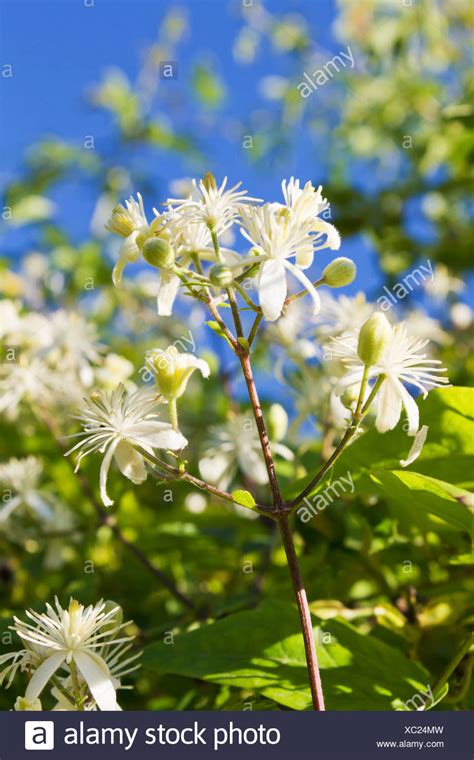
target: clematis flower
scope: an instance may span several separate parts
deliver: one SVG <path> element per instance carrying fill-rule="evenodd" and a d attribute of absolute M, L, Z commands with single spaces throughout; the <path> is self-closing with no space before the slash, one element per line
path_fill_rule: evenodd
<path fill-rule="evenodd" d="M 208 378 L 210 374 L 210 367 L 206 361 L 198 358 L 193 354 L 179 352 L 175 346 L 171 345 L 166 350 L 154 349 L 146 353 L 146 359 L 147 365 L 155 378 L 158 390 L 163 397 L 169 401 L 176 400 L 183 395 L 190 377 L 195 370 L 199 370 L 204 378 Z"/>
<path fill-rule="evenodd" d="M 262 457 L 260 443 L 255 431 L 255 425 L 253 420 L 242 415 L 235 415 L 223 426 L 216 427 L 211 429 L 212 439 L 208 448 L 199 463 L 200 474 L 205 480 L 214 484 L 221 488 L 226 489 L 234 478 L 239 469 L 250 480 L 258 485 L 265 485 L 268 481 L 268 476 L 265 464 Z M 272 441 L 272 451 L 290 462 L 294 457 L 293 452 L 286 446 L 278 441 Z M 285 426 L 283 434 L 287 431 Z M 280 438 L 280 434 L 275 437 Z"/>
<path fill-rule="evenodd" d="M 368 378 L 384 377 L 376 398 L 377 406 L 376 427 L 379 432 L 383 433 L 394 428 L 398 422 L 403 408 L 406 412 L 408 421 L 408 435 L 416 436 L 419 426 L 419 412 L 417 404 L 404 385 L 412 385 L 420 390 L 424 399 L 433 387 L 440 387 L 449 383 L 447 378 L 439 375 L 447 370 L 439 366 L 441 361 L 427 357 L 426 353 L 420 353 L 430 341 L 408 336 L 404 322 L 391 328 L 391 335 L 379 361 L 368 369 Z M 341 396 L 345 389 L 361 383 L 364 370 L 364 366 L 357 353 L 358 331 L 332 339 L 333 355 L 341 359 L 348 370 L 337 386 L 336 393 Z"/>
<path fill-rule="evenodd" d="M 282 191 L 286 205 L 276 204 L 279 208 L 286 209 L 290 212 L 293 223 L 304 227 L 308 225 L 315 238 L 312 252 L 328 247 L 334 250 L 339 249 L 341 240 L 337 229 L 332 225 L 318 216 L 330 207 L 327 200 L 322 197 L 322 186 L 315 188 L 309 180 L 301 189 L 300 182 L 291 177 L 289 181 L 283 180 L 282 185 Z M 323 235 L 328 239 L 323 243 Z"/>
<path fill-rule="evenodd" d="M 38 613 L 27 609 L 26 614 L 31 622 L 25 622 L 15 617 L 12 629 L 24 641 L 25 649 L 1 656 L 0 664 L 12 660 L 0 675 L 0 681 L 9 673 L 9 686 L 18 668 L 33 673 L 23 698 L 15 709 L 40 709 L 39 697 L 47 684 L 54 676 L 63 680 L 63 686 L 76 684 L 82 695 L 87 691 L 101 710 L 120 710 L 116 696 L 116 689 L 121 686 L 108 663 L 113 661 L 116 668 L 119 659 L 128 651 L 133 637 L 120 635 L 125 624 L 121 623 L 122 612 L 120 606 L 101 600 L 95 605 L 85 607 L 72 598 L 67 609 L 63 609 L 56 597 L 55 609 L 47 603 L 45 613 Z M 123 662 L 120 670 L 121 676 L 136 668 L 129 664 L 136 659 L 136 655 Z"/>
<path fill-rule="evenodd" d="M 259 263 L 258 287 L 260 304 L 265 318 L 269 321 L 275 321 L 281 315 L 287 294 L 286 273 L 290 272 L 308 292 L 313 300 L 314 307 L 313 314 L 319 313 L 320 305 L 319 294 L 303 270 L 311 266 L 315 250 L 326 247 L 339 248 L 340 240 L 334 228 L 326 222 L 310 218 L 303 223 L 300 219 L 296 218 L 291 208 L 276 204 L 268 204 L 258 207 L 242 208 L 241 212 L 243 221 L 242 234 L 253 246 L 253 255 L 242 261 L 249 264 Z M 326 243 L 322 242 L 322 235 L 326 235 Z M 295 262 L 290 262 L 293 257 Z"/>
<path fill-rule="evenodd" d="M 258 202 L 261 200 L 249 197 L 245 190 L 239 190 L 241 182 L 226 190 L 227 182 L 227 176 L 219 187 L 212 174 L 208 173 L 198 184 L 194 178 L 192 182 L 193 190 L 189 198 L 181 199 L 168 199 L 167 204 L 172 208 L 181 209 L 183 222 L 202 223 L 219 235 L 231 226 L 240 215 L 242 204 Z"/>
<path fill-rule="evenodd" d="M 150 231 L 143 204 L 142 196 L 137 192 L 138 202 L 132 196 L 125 202 L 125 206 L 119 204 L 113 208 L 111 216 L 105 226 L 110 231 L 124 238 L 119 254 L 119 259 L 113 270 L 112 276 L 115 287 L 120 287 L 123 271 L 127 263 L 136 261 L 139 257 L 141 248 Z"/>
<path fill-rule="evenodd" d="M 16 509 L 25 507 L 33 512 L 40 518 L 44 520 L 51 520 L 53 513 L 54 499 L 38 486 L 43 468 L 41 463 L 34 455 L 22 459 L 12 458 L 7 462 L 0 464 L 0 482 L 6 490 L 10 490 L 15 494 L 0 508 L 0 525 L 6 521 Z"/>
<path fill-rule="evenodd" d="M 106 486 L 110 465 L 113 458 L 121 472 L 134 483 L 138 484 L 146 480 L 147 474 L 144 458 L 133 446 L 138 446 L 152 455 L 154 449 L 179 450 L 187 445 L 187 440 L 178 430 L 174 430 L 169 423 L 159 421 L 156 407 L 159 401 L 155 392 L 142 389 L 127 394 L 123 385 L 119 385 L 113 392 L 95 391 L 88 400 L 88 404 L 76 418 L 81 421 L 84 431 L 78 434 L 83 439 L 66 453 L 67 455 L 79 449 L 76 470 L 78 469 L 83 458 L 94 451 L 104 454 L 100 472 L 100 490 L 102 500 L 105 506 L 110 506 L 114 503 L 107 495 Z"/>

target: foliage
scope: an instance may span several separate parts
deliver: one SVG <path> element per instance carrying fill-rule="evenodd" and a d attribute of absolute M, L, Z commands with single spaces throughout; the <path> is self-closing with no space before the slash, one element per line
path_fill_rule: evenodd
<path fill-rule="evenodd" d="M 341 3 L 337 23 L 341 44 L 352 47 L 357 68 L 319 93 L 317 104 L 294 95 L 300 73 L 332 56 L 312 43 L 305 17 L 245 12 L 234 51 L 242 67 L 253 60 L 260 46 L 285 71 L 277 93 L 237 125 L 243 134 L 256 134 L 249 158 L 262 172 L 269 161 L 288 162 L 299 130 L 308 131 L 312 153 L 326 156 L 326 188 L 342 237 L 369 235 L 388 283 L 423 258 L 447 266 L 445 292 L 427 298 L 429 312 L 441 311 L 442 333 L 434 349 L 455 387 L 437 389 L 418 402 L 422 424 L 430 428 L 422 453 L 407 469 L 399 465 L 408 448 L 405 421 L 383 436 L 372 428 L 361 433 L 307 498 L 311 500 L 348 471 L 354 480 L 354 493 L 342 493 L 307 523 L 293 515 L 295 544 L 308 594 L 329 709 L 401 709 L 413 695 L 434 687 L 433 709 L 468 709 L 474 701 L 469 655 L 454 668 L 446 684 L 438 678 L 468 636 L 473 613 L 470 544 L 472 496 L 473 397 L 469 326 L 457 317 L 463 273 L 470 264 L 467 204 L 468 159 L 472 152 L 471 82 L 466 68 L 469 6 L 462 0 L 451 3 L 423 2 L 406 14 L 369 0 L 355 4 Z M 64 436 L 78 431 L 68 405 L 52 420 L 45 420 L 35 402 L 12 419 L 1 418 L 2 460 L 33 455 L 44 465 L 37 489 L 60 507 L 61 519 L 43 522 L 29 505 L 7 528 L 0 524 L 1 653 L 10 651 L 14 640 L 7 626 L 24 608 L 40 609 L 58 593 L 64 606 L 72 595 L 84 604 L 112 598 L 134 622 L 127 629 L 145 650 L 141 669 L 131 678 L 135 689 L 120 696 L 124 709 L 308 709 L 311 704 L 301 637 L 284 555 L 274 523 L 257 512 L 268 491 L 238 465 L 232 484 L 233 506 L 184 482 L 149 478 L 139 486 L 115 475 L 107 486 L 116 505 L 105 513 L 100 507 L 97 460 L 87 457 L 77 478 L 63 455 Z M 106 356 L 112 352 L 134 365 L 124 381 L 141 384 L 145 352 L 191 338 L 212 367 L 209 380 L 191 378 L 179 422 L 192 444 L 186 453 L 188 471 L 197 473 L 214 428 L 251 414 L 219 323 L 205 319 L 202 305 L 188 300 L 172 320 L 156 316 L 156 278 L 138 265 L 122 291 L 113 288 L 110 273 L 118 252 L 102 228 L 114 204 L 136 186 L 152 192 L 159 182 L 143 170 L 143 155 L 184 157 L 192 168 L 208 161 L 205 131 L 218 133 L 225 121 L 218 115 L 233 93 L 211 58 L 197 57 L 188 83 L 179 82 L 175 97 L 156 85 L 159 60 L 172 60 L 186 39 L 187 21 L 184 13 L 170 9 L 135 81 L 119 70 L 108 72 L 90 94 L 90 104 L 108 116 L 110 131 L 106 145 L 90 150 L 50 136 L 30 148 L 21 174 L 4 191 L 5 225 L 9 236 L 26 231 L 30 238 L 15 267 L 6 237 L 2 287 L 5 297 L 19 302 L 21 314 L 79 311 L 96 327 L 103 347 L 91 364 L 95 383 L 106 385 Z M 285 439 L 295 459 L 277 458 L 277 472 L 287 500 L 299 494 L 340 434 L 327 407 L 327 381 L 319 360 L 329 334 L 309 319 L 289 334 L 267 324 L 252 357 L 263 386 L 263 410 L 268 419 L 278 400 L 290 414 L 290 427 Z M 70 181 L 76 183 L 83 230 L 78 240 L 52 201 Z M 9 690 L 0 691 L 0 708 L 9 710 L 27 683 L 23 673 Z M 428 242 L 407 223 L 408 209 L 430 224 Z M 91 225 L 82 204 L 92 186 L 96 202 Z M 193 104 L 181 118 L 188 85 L 193 93 Z M 409 318 L 412 303 L 408 297 L 398 312 Z M 399 150 L 407 136 L 413 136 L 411 148 Z"/>

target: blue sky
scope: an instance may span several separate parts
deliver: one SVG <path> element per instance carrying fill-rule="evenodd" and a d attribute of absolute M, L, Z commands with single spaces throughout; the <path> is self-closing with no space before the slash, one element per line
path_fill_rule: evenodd
<path fill-rule="evenodd" d="M 1 41 L 3 61 L 13 66 L 13 78 L 1 80 L 1 109 L 4 115 L 1 127 L 2 183 L 11 179 L 18 171 L 25 151 L 31 143 L 49 134 L 82 145 L 85 135 L 93 135 L 97 148 L 108 150 L 112 125 L 107 114 L 90 107 L 85 97 L 86 89 L 100 80 L 107 69 L 118 66 L 133 80 L 166 12 L 176 6 L 187 10 L 190 30 L 186 42 L 179 48 L 178 59 L 180 86 L 187 81 L 192 65 L 201 54 L 225 78 L 227 93 L 220 115 L 229 122 L 244 119 L 261 101 L 258 85 L 261 77 L 285 72 L 292 63 L 288 56 L 270 56 L 271 51 L 264 48 L 251 66 L 236 63 L 231 49 L 242 22 L 238 0 L 188 0 L 184 2 L 119 0 L 4 0 L 1 9 Z M 256 169 L 242 157 L 242 148 L 230 138 L 210 132 L 201 139 L 209 159 L 209 167 L 219 177 L 227 174 L 231 181 L 242 180 L 252 194 L 268 199 L 279 198 L 281 178 L 294 174 L 302 179 L 320 180 L 323 170 L 312 150 L 307 134 L 302 130 L 293 137 L 294 148 L 283 165 L 273 166 L 270 161 Z M 273 14 L 299 12 L 305 16 L 315 40 L 327 50 L 339 51 L 340 43 L 329 34 L 335 11 L 333 1 L 273 0 L 267 6 Z M 67 183 L 53 196 L 58 205 L 58 214 L 78 241 L 86 234 L 96 198 L 96 189 L 74 183 Z M 192 168 L 180 156 L 154 150 L 152 154 L 133 155 L 134 166 L 142 161 L 144 172 L 151 173 L 159 193 L 168 194 L 168 182 L 176 177 L 192 174 Z M 362 273 L 368 272 L 373 285 L 377 270 L 374 255 L 363 241 L 345 241 L 344 254 L 356 254 Z M 9 249 L 14 258 L 20 257 L 28 239 L 28 229 L 8 235 Z M 181 124 L 184 128 L 195 107 L 190 91 L 188 110 L 181 113 Z"/>
<path fill-rule="evenodd" d="M 190 32 L 178 51 L 179 87 L 188 95 L 177 116 L 180 127 L 187 129 L 196 115 L 196 105 L 188 80 L 193 64 L 201 59 L 210 62 L 227 84 L 227 96 L 217 116 L 227 124 L 243 120 L 263 103 L 258 84 L 262 77 L 292 71 L 293 62 L 290 55 L 275 56 L 266 42 L 254 62 L 246 67 L 235 61 L 232 51 L 234 40 L 242 24 L 240 0 L 116 0 L 4 0 L 0 6 L 0 37 L 3 63 L 13 66 L 13 78 L 0 78 L 0 104 L 2 115 L 0 130 L 2 185 L 17 175 L 26 149 L 41 137 L 52 135 L 82 145 L 86 136 L 92 135 L 97 149 L 107 152 L 111 150 L 114 132 L 109 114 L 91 107 L 86 98 L 87 89 L 101 80 L 107 69 L 118 66 L 133 81 L 165 15 L 171 8 L 180 7 L 187 12 Z M 241 134 L 219 134 L 203 127 L 199 139 L 208 159 L 206 166 L 219 178 L 227 174 L 231 183 L 241 180 L 252 195 L 271 200 L 279 198 L 281 178 L 294 174 L 303 180 L 324 181 L 324 161 L 319 159 L 305 130 L 297 126 L 292 136 L 292 150 L 279 165 L 269 160 L 255 167 L 247 160 L 241 145 Z M 171 179 L 192 174 L 197 169 L 184 157 L 155 149 L 141 152 L 128 146 L 120 151 L 120 161 L 151 177 L 156 195 L 146 196 L 148 208 L 167 197 Z M 98 192 L 97 185 L 75 177 L 54 191 L 52 196 L 58 207 L 58 215 L 77 242 L 86 237 Z M 312 38 L 324 51 L 340 52 L 341 44 L 331 31 L 336 11 L 334 0 L 267 0 L 266 7 L 275 15 L 301 13 L 308 22 Z M 360 239 L 344 239 L 341 253 L 356 258 L 360 275 L 347 292 L 379 290 L 382 282 L 375 253 L 367 241 Z M 31 239 L 31 228 L 8 233 L 5 247 L 13 258 L 20 258 Z M 309 98 L 308 107 L 316 114 L 321 105 L 317 98 Z M 332 207 L 333 221 L 337 226 L 337 208 Z M 329 134 L 332 125 L 328 122 L 325 128 Z M 173 88 L 176 84 L 170 81 L 165 87 Z M 324 265 L 331 255 L 325 252 Z"/>

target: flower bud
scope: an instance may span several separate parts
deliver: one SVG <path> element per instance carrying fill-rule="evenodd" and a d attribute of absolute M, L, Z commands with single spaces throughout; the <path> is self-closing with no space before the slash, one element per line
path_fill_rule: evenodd
<path fill-rule="evenodd" d="M 209 278 L 212 284 L 218 287 L 224 288 L 228 287 L 232 284 L 234 277 L 232 272 L 230 268 L 224 264 L 214 264 L 210 270 L 209 274 Z"/>
<path fill-rule="evenodd" d="M 25 697 L 18 697 L 15 702 L 14 707 L 14 711 L 42 711 L 42 705 L 40 699 L 29 700 Z"/>
<path fill-rule="evenodd" d="M 214 175 L 210 172 L 206 172 L 202 180 L 202 183 L 206 190 L 210 191 L 211 190 L 216 190 L 217 186 L 217 184 Z"/>
<path fill-rule="evenodd" d="M 143 245 L 142 253 L 145 260 L 153 267 L 164 269 L 171 269 L 175 262 L 175 254 L 174 250 L 168 241 L 160 237 L 150 237 Z"/>
<path fill-rule="evenodd" d="M 367 366 L 372 366 L 380 360 L 389 342 L 392 333 L 392 329 L 386 317 L 380 312 L 375 312 L 362 326 L 360 330 L 358 342 L 358 355 L 362 362 Z"/>
<path fill-rule="evenodd" d="M 322 274 L 322 278 L 327 286 L 335 288 L 349 285 L 355 278 L 357 270 L 355 263 L 351 259 L 344 257 L 337 258 L 327 265 Z"/>
<path fill-rule="evenodd" d="M 271 441 L 277 442 L 282 440 L 286 434 L 288 426 L 288 415 L 283 406 L 277 403 L 271 405 L 267 415 L 267 422 L 268 434 Z"/>
<path fill-rule="evenodd" d="M 147 353 L 147 365 L 154 374 L 157 387 L 161 395 L 169 401 L 180 398 L 184 394 L 189 378 L 197 368 L 206 379 L 211 372 L 207 362 L 187 353 L 180 353 L 175 346 L 169 346 L 165 351 L 156 349 Z"/>

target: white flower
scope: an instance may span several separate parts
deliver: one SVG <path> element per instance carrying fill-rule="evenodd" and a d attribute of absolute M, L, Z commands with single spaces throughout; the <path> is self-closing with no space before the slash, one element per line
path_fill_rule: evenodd
<path fill-rule="evenodd" d="M 261 450 L 260 443 L 255 431 L 255 424 L 253 420 L 242 415 L 237 415 L 228 421 L 226 425 L 211 429 L 212 439 L 211 445 L 199 463 L 200 475 L 206 480 L 225 490 L 236 475 L 238 468 L 249 480 L 258 485 L 265 485 L 268 481 L 268 476 Z M 273 452 L 288 460 L 293 460 L 293 452 L 283 444 L 277 442 L 272 444 Z"/>
<path fill-rule="evenodd" d="M 173 210 L 169 211 L 160 217 L 158 211 L 154 209 L 155 215 L 162 220 L 162 231 L 165 236 L 169 236 L 171 244 L 175 252 L 177 262 L 187 268 L 192 260 L 192 254 L 202 255 L 207 253 L 208 258 L 216 258 L 212 244 L 210 229 L 203 223 L 190 221 L 184 212 Z M 170 316 L 181 282 L 177 274 L 171 270 L 161 270 L 157 297 L 158 315 L 163 316 Z"/>
<path fill-rule="evenodd" d="M 40 405 L 52 403 L 55 399 L 55 392 L 61 387 L 61 379 L 40 359 L 29 359 L 21 353 L 17 363 L 4 362 L 0 368 L 0 413 L 4 412 L 9 419 L 16 419 L 22 402 L 33 402 Z"/>
<path fill-rule="evenodd" d="M 137 193 L 138 202 L 131 196 L 125 203 L 125 208 L 121 203 L 113 208 L 111 216 L 105 225 L 107 229 L 114 233 L 126 238 L 133 232 L 147 231 L 148 224 L 144 209 L 141 193 Z"/>
<path fill-rule="evenodd" d="M 121 608 L 100 600 L 96 605 L 85 607 L 72 598 L 67 609 L 63 609 L 56 597 L 55 608 L 46 604 L 46 613 L 38 613 L 32 610 L 25 611 L 30 622 L 25 622 L 15 617 L 13 629 L 25 644 L 25 650 L 1 657 L 0 662 L 12 661 L 2 673 L 2 678 L 10 671 L 9 686 L 18 666 L 23 670 L 34 671 L 25 693 L 25 701 L 34 704 L 49 681 L 60 671 L 58 675 L 73 683 L 75 678 L 82 694 L 84 684 L 100 710 L 120 710 L 116 697 L 116 690 L 119 685 L 109 666 L 112 661 L 116 664 L 125 651 L 129 650 L 129 643 L 133 637 L 119 635 L 125 624 L 121 624 Z M 129 657 L 119 672 L 130 672 L 126 666 L 132 661 Z M 61 676 L 63 669 L 67 675 Z M 103 656 L 106 651 L 108 660 Z"/>
<path fill-rule="evenodd" d="M 354 330 L 361 327 L 364 322 L 371 316 L 375 309 L 375 305 L 367 302 L 364 293 L 360 292 L 351 297 L 341 294 L 336 298 L 327 293 L 323 293 L 321 297 L 322 307 L 318 319 L 318 324 L 317 333 L 322 339 L 332 336 L 337 336 L 349 331 Z"/>
<path fill-rule="evenodd" d="M 278 321 L 273 324 L 269 327 L 268 333 L 272 340 L 282 345 L 286 350 L 289 356 L 307 359 L 316 357 L 318 353 L 315 340 L 310 340 L 309 331 L 314 329 L 314 318 L 308 314 L 301 301 L 293 301 L 288 307 Z"/>
<path fill-rule="evenodd" d="M 43 469 L 41 462 L 35 456 L 29 456 L 23 459 L 12 458 L 7 462 L 0 465 L 0 482 L 4 488 L 4 492 L 11 490 L 13 495 L 3 505 L 0 509 L 0 525 L 6 521 L 17 508 L 24 507 L 31 510 L 42 519 L 51 520 L 54 502 L 48 494 L 39 489 L 38 485 Z"/>
<path fill-rule="evenodd" d="M 368 370 L 369 379 L 383 375 L 384 379 L 377 394 L 377 405 L 376 428 L 382 433 L 394 428 L 400 419 L 402 407 L 405 409 L 409 425 L 408 435 L 416 435 L 419 425 L 419 413 L 417 405 L 403 384 L 413 385 L 421 391 L 424 399 L 430 389 L 448 384 L 448 379 L 439 375 L 447 370 L 439 366 L 442 362 L 427 357 L 426 353 L 420 353 L 429 341 L 407 336 L 406 325 L 402 323 L 392 328 L 392 334 L 380 360 Z M 347 388 L 361 383 L 364 367 L 357 354 L 357 342 L 358 330 L 351 334 L 333 339 L 332 343 L 334 355 L 342 359 L 348 369 L 347 374 L 339 381 L 336 391 L 339 395 Z"/>
<path fill-rule="evenodd" d="M 417 310 L 409 311 L 404 320 L 408 332 L 411 336 L 423 339 L 428 339 L 440 345 L 449 345 L 452 340 L 451 336 L 447 332 L 443 330 L 438 320 L 431 317 L 421 310 Z"/>
<path fill-rule="evenodd" d="M 105 226 L 110 231 L 124 238 L 119 254 L 119 259 L 113 270 L 112 277 L 115 286 L 120 288 L 123 271 L 127 263 L 136 261 L 139 257 L 143 243 L 151 231 L 145 213 L 141 193 L 137 193 L 138 202 L 131 196 L 125 203 L 125 208 L 121 203 L 114 207 L 110 218 Z"/>
<path fill-rule="evenodd" d="M 467 287 L 463 280 L 452 275 L 449 270 L 445 265 L 440 263 L 436 265 L 431 280 L 427 280 L 424 285 L 426 292 L 433 298 L 439 300 L 445 300 L 451 293 L 455 294 L 459 294 Z"/>
<path fill-rule="evenodd" d="M 99 361 L 101 347 L 98 341 L 97 330 L 95 325 L 86 321 L 81 313 L 75 312 L 68 312 L 64 310 L 57 310 L 49 319 L 43 342 L 43 346 L 38 352 L 39 357 L 47 360 L 49 364 L 59 367 L 62 371 L 66 368 L 78 373 L 81 382 L 85 387 L 90 386 L 93 380 L 93 371 L 90 365 Z"/>
<path fill-rule="evenodd" d="M 183 199 L 168 199 L 168 205 L 181 210 L 183 224 L 201 222 L 218 234 L 229 228 L 240 215 L 241 204 L 259 202 L 260 199 L 248 197 L 245 190 L 239 190 L 241 181 L 231 188 L 227 189 L 227 176 L 221 185 L 217 186 L 213 177 L 207 174 L 204 179 L 197 182 L 193 179 L 193 192 L 190 197 Z"/>
<path fill-rule="evenodd" d="M 210 374 L 210 367 L 206 361 L 197 358 L 194 354 L 179 352 L 175 346 L 171 345 L 166 350 L 154 349 L 146 353 L 146 363 L 155 378 L 158 390 L 162 396 L 168 400 L 174 400 L 180 398 L 184 393 L 190 377 L 195 370 L 199 370 L 204 378 L 208 378 Z"/>
<path fill-rule="evenodd" d="M 327 247 L 338 249 L 341 241 L 333 226 L 307 213 L 315 211 L 311 200 L 307 198 L 308 192 L 303 190 L 303 196 L 299 196 L 301 203 L 295 202 L 296 208 L 273 203 L 257 207 L 243 207 L 241 211 L 243 226 L 240 231 L 252 245 L 254 256 L 249 256 L 245 263 L 260 263 L 258 281 L 259 299 L 265 318 L 270 321 L 275 321 L 281 315 L 287 294 L 286 271 L 291 272 L 312 297 L 314 305 L 313 314 L 318 313 L 320 306 L 319 295 L 311 282 L 302 270 L 311 266 L 315 251 Z M 292 194 L 296 195 L 297 188 L 292 188 Z M 290 262 L 289 258 L 294 258 L 296 262 Z"/>
<path fill-rule="evenodd" d="M 101 366 L 95 370 L 95 375 L 98 383 L 106 389 L 111 391 L 121 383 L 126 383 L 134 372 L 134 365 L 129 360 L 122 356 L 112 352 L 106 356 Z M 134 384 L 130 383 L 130 387 Z"/>
<path fill-rule="evenodd" d="M 286 206 L 291 210 L 295 222 L 304 225 L 310 221 L 316 222 L 316 217 L 329 207 L 326 199 L 322 197 L 322 185 L 315 189 L 310 181 L 306 182 L 303 188 L 300 188 L 300 182 L 291 177 L 289 181 L 283 179 L 282 186 L 282 191 Z M 334 234 L 335 231 L 333 227 L 330 233 Z"/>
<path fill-rule="evenodd" d="M 82 440 L 69 450 L 66 455 L 79 449 L 76 471 L 82 459 L 89 454 L 97 451 L 104 454 L 100 472 L 100 489 L 102 501 L 106 507 L 114 503 L 107 495 L 106 488 L 108 473 L 112 459 L 114 459 L 122 473 L 133 482 L 137 484 L 142 483 L 147 476 L 144 458 L 133 446 L 137 446 L 153 455 L 153 449 L 178 450 L 187 445 L 187 441 L 179 431 L 173 429 L 170 424 L 158 421 L 158 415 L 155 410 L 159 400 L 155 392 L 142 389 L 128 394 L 122 384 L 112 392 L 97 391 L 88 399 L 88 404 L 77 417 L 82 423 L 84 431 L 76 435 L 82 436 Z"/>

